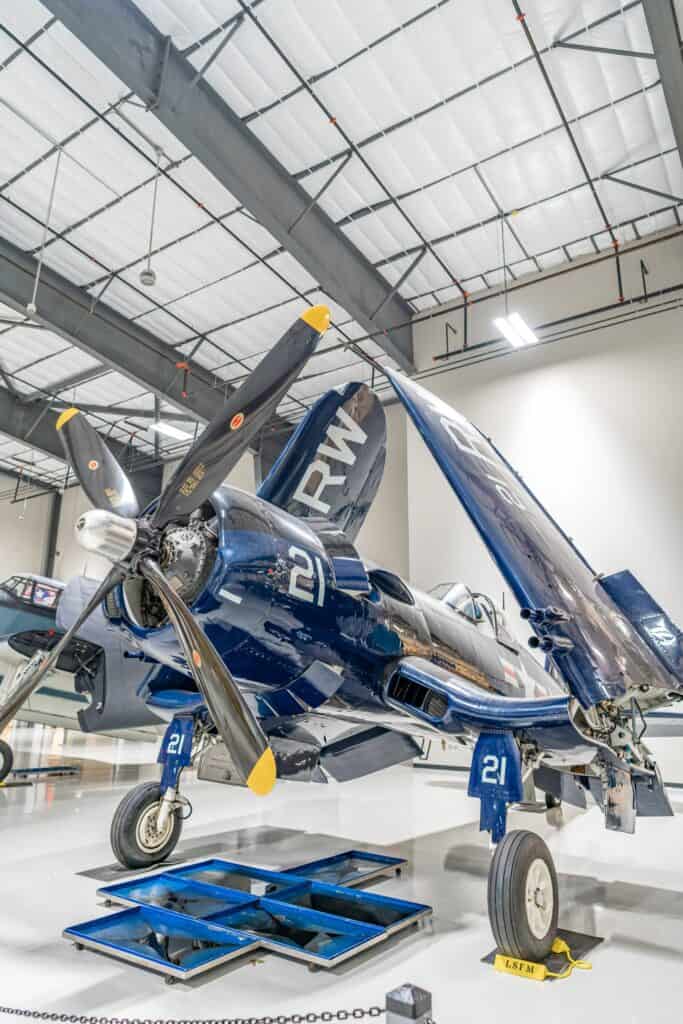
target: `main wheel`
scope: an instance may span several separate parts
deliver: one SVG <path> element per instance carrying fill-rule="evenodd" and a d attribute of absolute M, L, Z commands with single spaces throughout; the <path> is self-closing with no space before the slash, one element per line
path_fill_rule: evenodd
<path fill-rule="evenodd" d="M 170 814 L 163 830 L 159 831 L 157 827 L 157 818 L 161 803 L 161 790 L 158 782 L 141 783 L 126 794 L 118 806 L 113 818 L 110 832 L 112 849 L 118 861 L 126 868 L 142 868 L 158 863 L 166 859 L 177 845 L 182 829 L 182 819 L 174 812 Z"/>
<path fill-rule="evenodd" d="M 558 904 L 557 876 L 550 851 L 544 841 L 534 833 L 522 830 L 510 831 L 497 846 L 490 868 L 488 879 L 488 913 L 495 940 L 500 951 L 522 959 L 540 961 L 549 954 L 557 932 Z"/>
<path fill-rule="evenodd" d="M 0 739 L 0 783 L 3 782 L 12 769 L 13 763 L 13 752 L 11 747 L 4 741 Z"/>

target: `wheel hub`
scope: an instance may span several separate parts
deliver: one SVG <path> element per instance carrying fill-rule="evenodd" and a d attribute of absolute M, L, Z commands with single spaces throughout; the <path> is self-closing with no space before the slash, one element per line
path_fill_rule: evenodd
<path fill-rule="evenodd" d="M 551 925 L 554 906 L 554 897 L 551 874 L 547 865 L 543 859 L 537 857 L 531 864 L 527 875 L 525 897 L 526 910 L 529 927 L 534 936 L 540 940 L 545 938 Z"/>
<path fill-rule="evenodd" d="M 169 838 L 173 829 L 174 819 L 173 813 L 168 816 L 163 830 L 158 830 L 158 817 L 162 801 L 158 801 L 145 809 L 136 826 L 136 837 L 139 847 L 146 852 L 154 852 L 163 846 Z"/>

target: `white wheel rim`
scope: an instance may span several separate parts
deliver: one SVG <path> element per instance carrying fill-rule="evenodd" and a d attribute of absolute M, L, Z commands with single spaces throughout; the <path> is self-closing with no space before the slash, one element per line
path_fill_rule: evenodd
<path fill-rule="evenodd" d="M 157 827 L 158 815 L 162 802 L 158 801 L 146 808 L 138 820 L 136 828 L 136 840 L 140 849 L 146 852 L 156 852 L 167 842 L 172 832 L 174 821 L 174 814 L 169 814 L 164 829 L 160 832 Z"/>
<path fill-rule="evenodd" d="M 528 925 L 535 938 L 541 940 L 546 937 L 550 928 L 554 909 L 554 896 L 551 872 L 546 862 L 540 858 L 536 858 L 530 865 L 527 875 L 525 891 L 525 901 Z"/>

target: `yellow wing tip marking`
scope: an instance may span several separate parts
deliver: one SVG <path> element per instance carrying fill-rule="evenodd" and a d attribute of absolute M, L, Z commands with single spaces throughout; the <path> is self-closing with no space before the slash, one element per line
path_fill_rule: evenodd
<path fill-rule="evenodd" d="M 306 310 L 300 317 L 304 322 L 315 329 L 318 333 L 322 334 L 330 327 L 330 311 L 328 307 L 324 305 L 317 305 Z"/>
<path fill-rule="evenodd" d="M 275 759 L 271 748 L 267 747 L 254 766 L 247 780 L 247 784 L 251 791 L 259 796 L 265 796 L 273 789 L 277 776 Z"/>
<path fill-rule="evenodd" d="M 71 408 L 64 410 L 59 416 L 56 422 L 56 430 L 60 431 L 67 422 L 79 413 L 79 409 L 75 407 L 71 407 Z"/>

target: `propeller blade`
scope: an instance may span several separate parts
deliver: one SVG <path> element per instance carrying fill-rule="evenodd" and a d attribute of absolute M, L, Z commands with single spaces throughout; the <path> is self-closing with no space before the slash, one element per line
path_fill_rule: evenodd
<path fill-rule="evenodd" d="M 274 756 L 264 733 L 248 707 L 234 679 L 212 644 L 200 628 L 186 605 L 173 590 L 157 563 L 148 558 L 141 560 L 139 567 L 141 572 L 157 592 L 175 629 L 189 667 L 208 708 L 214 723 L 244 781 L 256 795 L 265 795 L 270 792 L 276 782 L 276 766 Z"/>
<path fill-rule="evenodd" d="M 206 428 L 180 463 L 163 492 L 153 519 L 153 526 L 161 527 L 175 517 L 188 515 L 201 505 L 221 484 L 242 455 L 253 438 L 272 416 L 288 389 L 312 354 L 320 338 L 329 325 L 330 315 L 327 306 L 314 306 L 304 312 L 267 354 Z"/>
<path fill-rule="evenodd" d="M 126 474 L 108 447 L 104 439 L 76 407 L 63 411 L 55 423 L 66 454 L 87 497 L 95 508 L 112 511 L 124 517 L 138 518 L 140 510 L 133 488 Z"/>
<path fill-rule="evenodd" d="M 39 685 L 43 678 L 56 664 L 61 654 L 86 620 L 109 593 L 125 578 L 126 571 L 115 565 L 97 589 L 76 620 L 56 645 L 47 652 L 38 651 L 23 668 L 18 671 L 13 678 L 0 686 L 0 733 L 13 718 L 27 699 Z"/>

